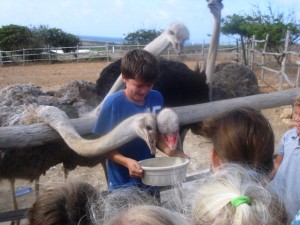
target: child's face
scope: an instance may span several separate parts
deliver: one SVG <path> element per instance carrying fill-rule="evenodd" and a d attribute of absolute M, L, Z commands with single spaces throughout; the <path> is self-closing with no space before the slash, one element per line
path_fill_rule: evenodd
<path fill-rule="evenodd" d="M 152 88 L 153 87 L 153 83 L 146 83 L 137 79 L 127 79 L 123 78 L 124 83 L 125 81 L 126 86 L 125 93 L 127 98 L 137 104 L 143 104 L 145 98 L 148 93 Z"/>
<path fill-rule="evenodd" d="M 295 106 L 294 109 L 293 116 L 296 128 L 297 128 L 298 133 L 300 133 L 300 106 Z"/>

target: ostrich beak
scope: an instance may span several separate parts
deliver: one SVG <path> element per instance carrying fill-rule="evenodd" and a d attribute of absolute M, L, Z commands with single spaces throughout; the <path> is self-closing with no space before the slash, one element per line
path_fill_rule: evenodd
<path fill-rule="evenodd" d="M 171 133 L 173 134 L 169 134 L 163 135 L 163 136 L 166 142 L 166 143 L 171 150 L 173 150 L 177 149 L 178 142 L 179 138 L 179 134 L 177 133 Z"/>

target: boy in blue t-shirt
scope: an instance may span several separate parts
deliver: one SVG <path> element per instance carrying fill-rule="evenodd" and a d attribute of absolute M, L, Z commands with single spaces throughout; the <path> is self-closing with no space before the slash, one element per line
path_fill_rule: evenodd
<path fill-rule="evenodd" d="M 134 50 L 129 52 L 122 58 L 121 65 L 122 80 L 126 84 L 126 88 L 111 95 L 106 99 L 93 129 L 93 133 L 100 135 L 104 135 L 110 131 L 123 120 L 135 114 L 147 112 L 151 112 L 154 116 L 163 108 L 163 98 L 159 91 L 152 90 L 153 84 L 157 80 L 159 70 L 156 58 L 150 53 L 144 50 Z M 158 188 L 150 187 L 142 184 L 141 179 L 143 171 L 138 161 L 154 157 L 151 153 L 146 143 L 141 138 L 137 138 L 117 149 L 111 151 L 106 154 L 108 161 L 108 187 L 110 192 L 116 189 L 134 186 L 140 187 L 145 189 L 152 195 L 157 195 Z M 170 156 L 189 157 L 182 152 L 176 151 L 171 151 L 166 144 L 160 143 L 159 149 L 166 154 Z"/>

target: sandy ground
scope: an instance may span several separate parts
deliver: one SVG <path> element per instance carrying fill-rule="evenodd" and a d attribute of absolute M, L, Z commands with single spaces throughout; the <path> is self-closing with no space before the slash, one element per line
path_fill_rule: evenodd
<path fill-rule="evenodd" d="M 45 90 L 55 89 L 60 86 L 72 80 L 85 80 L 95 82 L 98 77 L 101 70 L 108 65 L 108 62 L 92 62 L 88 63 L 74 63 L 54 64 L 32 65 L 5 67 L 0 67 L 0 88 L 19 83 L 32 83 L 40 86 Z M 209 153 L 211 145 L 208 141 L 201 137 L 188 133 L 184 145 L 185 152 L 191 156 L 191 162 L 188 169 L 188 174 L 193 172 L 209 168 Z M 84 180 L 88 182 L 102 190 L 106 190 L 106 184 L 102 168 L 99 165 L 92 168 L 82 167 L 78 167 L 73 171 L 70 172 L 68 179 L 73 180 Z M 277 144 L 280 137 L 289 127 L 279 119 L 283 111 L 291 106 L 285 106 L 276 108 L 263 110 L 264 115 L 268 118 L 272 125 L 275 135 L 275 144 Z M 64 176 L 60 164 L 51 168 L 45 175 L 40 178 L 39 183 L 41 187 L 41 193 L 46 187 L 59 183 L 64 182 Z M 16 185 L 17 189 L 24 187 L 30 187 L 33 189 L 30 193 L 17 197 L 18 203 L 20 208 L 30 207 L 35 199 L 35 189 L 34 184 L 24 180 L 17 180 Z M 7 211 L 12 209 L 11 202 L 12 204 L 10 193 L 9 184 L 7 180 L 0 180 L 0 211 Z M 196 62 L 185 62 L 193 70 Z"/>

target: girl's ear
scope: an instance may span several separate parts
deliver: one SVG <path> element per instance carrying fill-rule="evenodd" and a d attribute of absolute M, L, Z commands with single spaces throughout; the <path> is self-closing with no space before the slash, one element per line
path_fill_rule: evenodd
<path fill-rule="evenodd" d="M 127 80 L 123 74 L 121 75 L 122 77 L 122 79 L 125 84 Z"/>
<path fill-rule="evenodd" d="M 217 167 L 218 167 L 223 164 L 222 160 L 220 158 L 214 148 L 213 148 L 210 153 L 211 161 L 211 165 L 213 173 L 215 170 L 216 172 Z"/>

